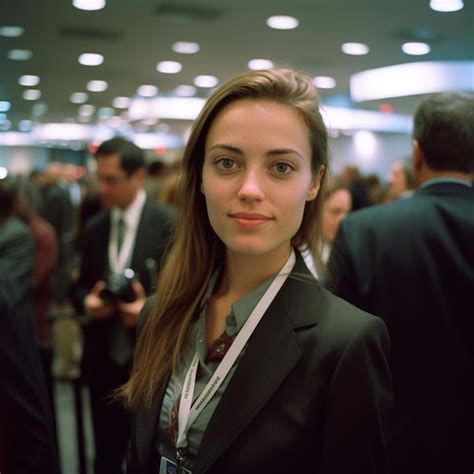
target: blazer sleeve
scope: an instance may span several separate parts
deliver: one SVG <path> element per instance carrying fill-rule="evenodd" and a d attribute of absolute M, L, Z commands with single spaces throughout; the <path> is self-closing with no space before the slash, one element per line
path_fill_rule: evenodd
<path fill-rule="evenodd" d="M 338 474 L 346 472 L 353 474 L 384 474 L 388 472 L 387 464 L 386 437 L 392 401 L 392 381 L 387 359 L 390 351 L 390 339 L 385 325 L 380 318 L 369 318 L 349 340 L 338 361 L 330 385 L 326 413 L 326 423 L 324 430 L 320 474 Z"/>

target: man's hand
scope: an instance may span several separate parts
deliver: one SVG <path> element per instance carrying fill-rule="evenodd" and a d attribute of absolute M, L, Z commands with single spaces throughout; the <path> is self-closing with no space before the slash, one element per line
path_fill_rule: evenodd
<path fill-rule="evenodd" d="M 118 309 L 122 317 L 123 325 L 129 328 L 136 327 L 138 323 L 139 315 L 144 304 L 146 300 L 146 296 L 144 288 L 138 280 L 134 280 L 132 283 L 132 287 L 135 293 L 136 298 L 134 302 L 129 303 L 123 302 L 118 303 Z"/>
<path fill-rule="evenodd" d="M 84 307 L 87 315 L 93 320 L 102 320 L 106 319 L 110 317 L 114 314 L 116 310 L 115 306 L 105 302 L 99 295 L 102 290 L 106 287 L 105 281 L 98 281 L 87 295 L 84 300 Z"/>

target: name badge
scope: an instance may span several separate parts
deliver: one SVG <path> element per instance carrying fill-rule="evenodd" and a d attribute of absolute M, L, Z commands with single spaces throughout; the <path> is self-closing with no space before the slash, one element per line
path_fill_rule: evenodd
<path fill-rule="evenodd" d="M 163 456 L 161 458 L 160 465 L 160 469 L 159 474 L 191 474 L 193 473 L 189 470 L 177 465 L 176 463 L 167 458 Z"/>

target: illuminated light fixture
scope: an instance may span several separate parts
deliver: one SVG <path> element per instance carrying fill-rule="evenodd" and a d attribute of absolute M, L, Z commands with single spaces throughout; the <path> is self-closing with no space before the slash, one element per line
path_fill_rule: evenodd
<path fill-rule="evenodd" d="M 249 69 L 254 70 L 260 70 L 269 69 L 273 68 L 274 64 L 271 60 L 263 59 L 253 59 L 248 62 L 248 65 Z"/>
<path fill-rule="evenodd" d="M 32 110 L 32 114 L 36 116 L 40 116 L 45 114 L 48 110 L 48 106 L 46 104 L 42 103 L 37 103 L 33 105 Z"/>
<path fill-rule="evenodd" d="M 175 42 L 172 46 L 173 51 L 177 53 L 184 54 L 193 54 L 197 53 L 200 49 L 200 47 L 198 43 L 192 42 L 178 41 L 180 42 Z"/>
<path fill-rule="evenodd" d="M 153 97 L 157 95 L 158 91 L 158 87 L 151 85 L 146 84 L 138 87 L 137 92 L 137 94 L 143 97 Z"/>
<path fill-rule="evenodd" d="M 8 170 L 4 167 L 0 167 L 0 179 L 4 179 L 6 178 L 8 174 Z"/>
<path fill-rule="evenodd" d="M 86 93 L 80 92 L 76 92 L 70 95 L 69 101 L 75 104 L 82 104 L 88 101 L 88 94 Z"/>
<path fill-rule="evenodd" d="M 385 113 L 392 113 L 393 111 L 393 107 L 391 104 L 387 103 L 383 103 L 379 105 L 379 111 Z"/>
<path fill-rule="evenodd" d="M 11 122 L 10 120 L 6 120 L 0 123 L 0 130 L 5 131 L 9 130 L 11 126 Z"/>
<path fill-rule="evenodd" d="M 8 52 L 8 58 L 12 60 L 16 60 L 20 61 L 25 60 L 29 60 L 32 56 L 32 51 L 28 50 L 18 49 L 13 49 Z"/>
<path fill-rule="evenodd" d="M 404 53 L 410 55 L 423 55 L 428 54 L 431 50 L 430 46 L 428 44 L 421 42 L 408 42 L 403 44 L 401 48 Z"/>
<path fill-rule="evenodd" d="M 21 120 L 19 123 L 18 127 L 20 131 L 25 132 L 27 132 L 31 130 L 32 126 L 32 121 L 30 120 Z"/>
<path fill-rule="evenodd" d="M 31 133 L 34 140 L 39 141 L 55 141 L 59 140 L 64 141 L 72 140 L 83 141 L 88 141 L 92 133 L 92 128 L 91 126 L 75 124 L 55 123 L 49 123 L 47 124 L 39 124 L 34 127 Z"/>
<path fill-rule="evenodd" d="M 79 115 L 85 117 L 89 117 L 93 115 L 95 111 L 95 106 L 94 106 L 90 104 L 85 104 L 80 106 L 78 111 Z"/>
<path fill-rule="evenodd" d="M 175 93 L 176 95 L 182 97 L 191 97 L 195 95 L 197 91 L 196 87 L 191 85 L 181 85 L 177 87 L 176 86 Z"/>
<path fill-rule="evenodd" d="M 346 54 L 351 55 L 365 55 L 369 53 L 369 48 L 366 44 L 362 43 L 352 42 L 347 42 L 349 43 L 345 43 L 341 46 L 341 50 Z"/>
<path fill-rule="evenodd" d="M 299 21 L 295 18 L 290 16 L 280 15 L 269 17 L 266 21 L 267 26 L 274 29 L 285 30 L 289 30 L 297 28 L 299 25 Z"/>
<path fill-rule="evenodd" d="M 22 95 L 25 100 L 32 100 L 30 101 L 38 100 L 41 96 L 41 91 L 37 89 L 28 89 L 23 92 L 23 95 Z"/>
<path fill-rule="evenodd" d="M 337 83 L 335 79 L 331 77 L 327 76 L 317 76 L 313 78 L 313 82 L 316 87 L 326 89 L 331 89 L 336 87 Z"/>
<path fill-rule="evenodd" d="M 84 53 L 79 56 L 78 61 L 81 64 L 87 66 L 96 66 L 100 65 L 104 62 L 104 58 L 102 55 L 95 53 Z"/>
<path fill-rule="evenodd" d="M 119 97 L 114 98 L 112 103 L 113 107 L 121 109 L 125 109 L 129 107 L 130 103 L 130 98 L 121 96 Z"/>
<path fill-rule="evenodd" d="M 162 61 L 157 64 L 156 68 L 158 72 L 169 74 L 174 74 L 179 73 L 182 69 L 182 64 L 176 61 Z"/>
<path fill-rule="evenodd" d="M 83 10 L 92 11 L 99 10 L 104 8 L 106 4 L 106 0 L 73 0 L 73 6 L 79 9 Z"/>
<path fill-rule="evenodd" d="M 103 107 L 98 110 L 97 114 L 100 119 L 107 119 L 112 117 L 113 116 L 115 112 L 113 108 L 111 107 Z"/>
<path fill-rule="evenodd" d="M 409 134 L 412 130 L 412 117 L 409 115 L 395 114 L 388 114 L 380 112 L 329 106 L 323 106 L 321 111 L 325 124 L 329 130 L 342 130 L 346 131 L 359 130 L 363 129 L 368 131 L 400 133 Z"/>
<path fill-rule="evenodd" d="M 218 84 L 218 80 L 217 77 L 210 75 L 199 75 L 194 78 L 194 84 L 198 87 L 206 88 L 210 88 L 214 87 Z"/>
<path fill-rule="evenodd" d="M 358 153 L 365 161 L 371 158 L 375 158 L 375 153 L 378 147 L 378 143 L 377 138 L 374 133 L 366 130 L 359 130 L 354 133 L 352 138 L 354 142 L 354 146 Z"/>
<path fill-rule="evenodd" d="M 131 121 L 141 120 L 151 117 L 157 117 L 161 119 L 194 120 L 201 110 L 205 102 L 205 98 L 191 97 L 158 97 L 151 100 L 140 98 L 132 99 L 128 112 L 129 117 Z"/>
<path fill-rule="evenodd" d="M 105 91 L 108 87 L 108 83 L 106 81 L 100 80 L 93 80 L 88 82 L 86 86 L 87 90 L 91 91 L 92 92 L 101 92 Z"/>
<path fill-rule="evenodd" d="M 474 61 L 424 61 L 385 67 L 360 72 L 351 76 L 350 83 L 350 91 L 352 100 L 356 102 L 433 93 L 457 90 L 462 91 L 474 91 Z"/>
<path fill-rule="evenodd" d="M 430 8 L 436 11 L 443 12 L 452 12 L 460 10 L 464 7 L 463 0 L 430 0 Z"/>
<path fill-rule="evenodd" d="M 35 86 L 40 83 L 40 79 L 38 76 L 34 75 L 24 75 L 19 78 L 19 84 L 23 86 L 29 86 L 27 87 Z"/>
<path fill-rule="evenodd" d="M 7 115 L 4 113 L 0 113 L 0 122 L 7 120 Z"/>
<path fill-rule="evenodd" d="M 11 103 L 7 101 L 0 101 L 0 112 L 5 112 L 9 111 L 11 107 Z"/>
<path fill-rule="evenodd" d="M 12 37 L 17 37 L 21 36 L 24 32 L 24 28 L 17 26 L 1 26 L 0 29 L 0 36 L 14 38 Z"/>

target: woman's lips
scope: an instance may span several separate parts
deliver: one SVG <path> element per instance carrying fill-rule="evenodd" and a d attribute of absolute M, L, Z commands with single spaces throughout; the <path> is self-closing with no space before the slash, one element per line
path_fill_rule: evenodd
<path fill-rule="evenodd" d="M 256 213 L 231 213 L 230 218 L 238 225 L 242 227 L 248 228 L 252 228 L 259 227 L 269 222 L 272 218 L 265 215 L 260 214 Z"/>

